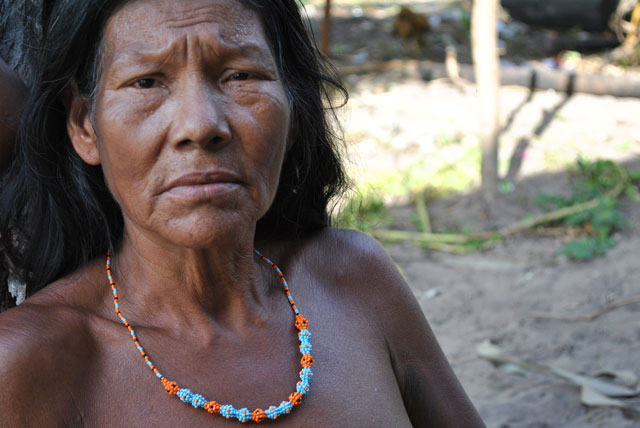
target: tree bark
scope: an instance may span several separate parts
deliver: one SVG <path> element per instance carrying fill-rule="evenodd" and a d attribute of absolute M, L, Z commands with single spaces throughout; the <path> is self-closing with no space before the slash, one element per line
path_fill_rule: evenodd
<path fill-rule="evenodd" d="M 322 26 L 321 39 L 321 51 L 325 56 L 329 56 L 330 45 L 331 23 L 331 0 L 326 0 L 324 13 L 324 17 Z"/>
<path fill-rule="evenodd" d="M 498 100 L 499 80 L 499 61 L 497 49 L 497 16 L 498 0 L 474 0 L 472 15 L 472 43 L 474 66 L 481 112 L 481 130 L 480 135 L 482 154 L 481 174 L 482 182 L 482 192 L 486 205 L 488 215 L 491 215 L 491 210 L 497 197 L 498 189 L 498 155 L 500 126 L 499 121 L 499 104 Z"/>

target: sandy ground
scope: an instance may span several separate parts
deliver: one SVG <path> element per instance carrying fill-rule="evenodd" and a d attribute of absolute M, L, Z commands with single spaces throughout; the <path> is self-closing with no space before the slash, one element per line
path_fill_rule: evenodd
<path fill-rule="evenodd" d="M 590 375 L 605 370 L 630 370 L 640 376 L 640 304 L 631 304 L 607 313 L 592 321 L 572 321 L 537 318 L 536 313 L 575 315 L 592 313 L 616 300 L 640 295 L 640 206 L 626 201 L 624 207 L 630 226 L 615 236 L 619 245 L 603 257 L 584 263 L 572 262 L 557 253 L 566 238 L 531 235 L 513 237 L 493 249 L 463 256 L 426 251 L 409 244 L 388 245 L 388 250 L 403 271 L 463 385 L 489 427 L 640 427 L 639 414 L 614 408 L 587 408 L 581 404 L 579 388 L 542 375 L 519 376 L 498 370 L 477 355 L 475 346 L 487 339 L 518 358 Z M 497 218 L 490 222 L 482 216 L 476 190 L 430 202 L 429 209 L 436 230 L 465 227 L 476 230 L 507 225 L 537 211 L 534 201 L 538 192 L 565 193 L 569 190 L 564 167 L 578 157 L 614 159 L 636 169 L 640 166 L 640 100 L 577 94 L 569 98 L 554 92 L 529 93 L 525 88 L 510 87 L 501 89 L 502 121 L 506 124 L 500 154 L 503 175 L 509 171 L 510 159 L 520 166 L 511 170 L 512 193 L 503 195 L 496 209 Z M 472 136 L 478 131 L 478 103 L 472 86 L 459 89 L 445 82 L 425 83 L 409 72 L 351 78 L 351 100 L 342 115 L 348 139 L 353 174 L 362 181 L 403 167 L 419 158 L 431 159 L 452 154 L 435 144 L 442 135 Z M 390 208 L 394 228 L 416 230 L 410 220 L 411 206 L 400 203 Z M 640 410 L 640 397 L 626 402 Z M 538 135 L 532 134 L 546 119 L 547 123 Z"/>

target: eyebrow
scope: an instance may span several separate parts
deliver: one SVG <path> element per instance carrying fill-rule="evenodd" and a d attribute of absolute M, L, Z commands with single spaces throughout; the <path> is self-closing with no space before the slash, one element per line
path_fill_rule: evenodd
<path fill-rule="evenodd" d="M 143 63 L 148 64 L 162 64 L 179 53 L 170 46 L 166 49 L 154 50 L 138 50 L 134 48 L 120 53 L 110 65 L 117 67 L 123 65 L 139 64 Z M 274 61 L 270 51 L 262 49 L 260 45 L 253 43 L 244 43 L 235 45 L 222 41 L 218 46 L 218 50 L 222 52 L 218 57 L 227 58 L 245 55 L 258 60 L 264 63 L 273 63 Z"/>

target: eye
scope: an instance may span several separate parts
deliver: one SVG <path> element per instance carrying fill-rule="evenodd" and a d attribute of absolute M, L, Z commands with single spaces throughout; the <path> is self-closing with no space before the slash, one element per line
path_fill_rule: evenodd
<path fill-rule="evenodd" d="M 237 72 L 232 75 L 231 75 L 229 79 L 235 81 L 244 81 L 249 79 L 250 78 L 250 74 L 246 72 Z"/>
<path fill-rule="evenodd" d="M 148 78 L 138 79 L 134 84 L 134 86 L 141 89 L 148 89 L 153 88 L 156 84 L 157 83 L 156 79 Z"/>

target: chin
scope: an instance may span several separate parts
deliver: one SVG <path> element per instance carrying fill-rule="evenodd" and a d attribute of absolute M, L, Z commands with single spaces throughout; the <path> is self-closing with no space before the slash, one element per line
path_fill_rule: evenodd
<path fill-rule="evenodd" d="M 168 223 L 166 227 L 160 232 L 166 240 L 177 246 L 195 249 L 204 249 L 222 245 L 233 245 L 238 243 L 245 239 L 252 241 L 254 236 L 257 219 L 244 215 L 230 215 L 213 215 L 195 218 L 184 219 Z"/>

